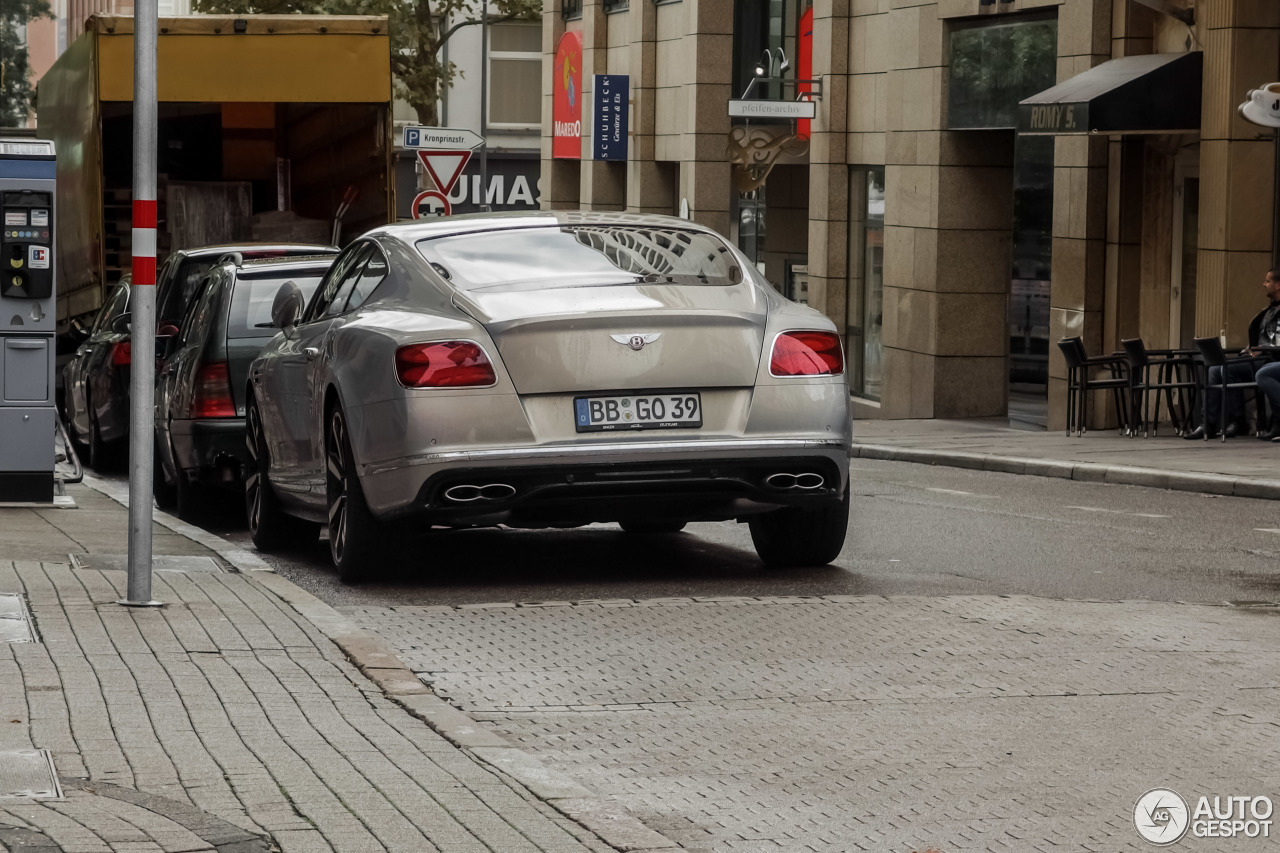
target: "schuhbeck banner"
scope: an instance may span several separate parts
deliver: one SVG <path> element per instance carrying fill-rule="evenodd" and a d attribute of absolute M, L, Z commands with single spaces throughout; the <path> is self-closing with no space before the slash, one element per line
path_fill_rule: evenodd
<path fill-rule="evenodd" d="M 582 48 L 580 33 L 571 31 L 565 33 L 559 43 L 554 67 L 553 94 L 553 138 L 552 153 L 554 158 L 581 159 L 581 126 L 583 91 Z"/>

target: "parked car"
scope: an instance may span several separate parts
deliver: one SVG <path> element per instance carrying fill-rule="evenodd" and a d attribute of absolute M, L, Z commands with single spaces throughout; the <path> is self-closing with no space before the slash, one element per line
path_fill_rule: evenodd
<path fill-rule="evenodd" d="M 89 465 L 96 469 L 114 462 L 125 454 L 129 423 L 131 343 L 129 324 L 129 276 L 125 276 L 103 305 L 89 330 L 72 338 L 77 348 L 61 371 L 63 411 L 73 437 L 88 450 Z M 306 244 L 232 244 L 172 252 L 157 273 L 156 329 L 160 335 L 176 334 L 197 286 L 212 267 L 223 259 L 239 260 L 295 256 L 337 255 L 338 247 Z"/>
<path fill-rule="evenodd" d="M 314 291 L 335 257 L 329 254 L 256 260 L 230 258 L 209 269 L 195 290 L 177 335 L 157 338 L 164 342 L 164 365 L 158 373 L 156 391 L 154 493 L 161 508 L 175 508 L 184 520 L 197 516 L 211 497 L 206 490 L 219 487 L 239 493 L 241 470 L 245 460 L 244 391 L 250 363 L 276 331 L 271 325 L 270 312 L 273 298 L 284 282 L 306 296 Z"/>
<path fill-rule="evenodd" d="M 761 560 L 774 567 L 827 564 L 841 551 L 848 519 L 851 424 L 840 337 L 827 317 L 779 296 L 739 251 L 709 229 L 672 217 L 601 213 L 477 214 L 375 229 L 345 248 L 306 307 L 292 287 L 281 287 L 272 316 L 281 331 L 252 364 L 245 393 L 249 454 L 245 480 L 250 532 L 260 550 L 276 548 L 327 523 L 332 560 L 345 580 L 358 579 L 378 556 L 392 522 L 407 521 L 414 527 L 568 527 L 613 520 L 635 534 L 670 533 L 693 521 L 747 520 Z"/>
<path fill-rule="evenodd" d="M 127 313 L 130 294 L 130 277 L 126 276 L 112 291 L 62 372 L 63 410 L 70 434 L 77 443 L 88 450 L 88 465 L 99 471 L 109 468 L 121 454 L 123 441 L 128 436 L 131 351 L 128 332 L 118 320 Z"/>

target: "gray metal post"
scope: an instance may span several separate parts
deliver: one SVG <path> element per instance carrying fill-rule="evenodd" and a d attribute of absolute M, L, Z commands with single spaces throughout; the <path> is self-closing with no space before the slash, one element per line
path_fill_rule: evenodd
<path fill-rule="evenodd" d="M 488 32 L 488 0 L 483 0 L 482 27 L 481 107 L 480 126 L 480 134 L 486 141 L 482 143 L 480 150 L 480 161 L 481 195 L 479 209 L 486 212 L 490 211 L 491 207 L 488 201 L 488 191 L 489 187 L 487 163 L 487 112 L 489 103 L 488 88 L 489 41 Z"/>
<path fill-rule="evenodd" d="M 152 599 L 152 516 L 153 422 L 155 366 L 155 315 L 158 109 L 156 84 L 157 0 L 136 0 L 134 8 L 134 41 L 132 282 L 130 297 L 131 325 L 131 379 L 129 444 L 130 473 L 129 490 L 129 540 L 127 597 L 119 603 L 132 606 L 154 606 L 161 603 Z"/>

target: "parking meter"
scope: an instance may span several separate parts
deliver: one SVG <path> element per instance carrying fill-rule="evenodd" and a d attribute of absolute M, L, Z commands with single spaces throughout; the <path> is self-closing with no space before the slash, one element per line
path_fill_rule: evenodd
<path fill-rule="evenodd" d="M 54 277 L 54 243 L 55 153 L 52 141 L 0 138 L 0 502 L 52 502 L 54 495 L 55 418 L 54 377 L 56 307 Z"/>

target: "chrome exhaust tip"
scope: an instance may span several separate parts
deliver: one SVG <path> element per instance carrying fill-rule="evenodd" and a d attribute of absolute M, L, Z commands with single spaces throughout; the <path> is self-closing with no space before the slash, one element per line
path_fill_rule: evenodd
<path fill-rule="evenodd" d="M 448 500 L 463 503 L 478 501 L 496 501 L 512 497 L 516 494 L 516 490 L 513 486 L 503 483 L 494 483 L 483 485 L 464 484 L 451 487 L 444 492 L 444 497 Z"/>
<path fill-rule="evenodd" d="M 821 488 L 826 480 L 819 474 L 810 472 L 795 474 L 787 472 L 780 472 L 767 476 L 764 482 L 772 488 L 780 490 L 791 490 L 796 489 L 809 491 Z"/>

